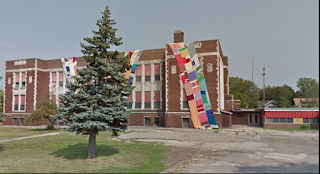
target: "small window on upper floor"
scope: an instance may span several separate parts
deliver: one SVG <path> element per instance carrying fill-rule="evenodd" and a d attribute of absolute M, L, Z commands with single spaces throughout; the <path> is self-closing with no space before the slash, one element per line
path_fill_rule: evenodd
<path fill-rule="evenodd" d="M 154 69 L 155 81 L 160 81 L 160 64 L 154 64 Z"/>
<path fill-rule="evenodd" d="M 52 88 L 56 88 L 56 72 L 52 72 L 52 80 L 51 78 L 52 82 Z"/>
<path fill-rule="evenodd" d="M 63 87 L 63 72 L 59 72 L 59 87 Z"/>
<path fill-rule="evenodd" d="M 151 72 L 150 74 L 150 65 L 145 65 L 145 81 L 151 81 L 151 77 L 150 76 Z"/>
<path fill-rule="evenodd" d="M 26 86 L 26 74 L 27 73 L 23 72 L 21 74 L 21 88 L 25 88 Z"/>
<path fill-rule="evenodd" d="M 141 82 L 141 65 L 137 65 L 135 72 L 136 83 L 137 82 Z"/>
<path fill-rule="evenodd" d="M 15 88 L 19 88 L 20 84 L 20 74 L 21 73 L 17 72 L 15 74 Z"/>

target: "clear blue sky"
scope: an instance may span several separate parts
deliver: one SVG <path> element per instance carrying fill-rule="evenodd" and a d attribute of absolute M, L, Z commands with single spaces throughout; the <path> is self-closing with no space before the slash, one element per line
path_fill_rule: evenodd
<path fill-rule="evenodd" d="M 229 76 L 237 76 L 251 81 L 252 75 L 252 59 L 254 59 L 254 81 L 261 89 L 263 84 L 262 69 L 264 64 L 266 68 L 266 86 L 280 86 L 287 84 L 297 91 L 296 82 L 301 76 L 316 79 L 319 83 L 319 0 L 198 0 L 163 0 L 159 1 L 153 0 L 91 0 L 0 0 L 0 76 L 4 76 L 5 61 L 29 58 L 56 59 L 65 57 L 82 56 L 80 42 L 83 42 L 83 38 L 92 36 L 91 30 L 97 30 L 95 23 L 101 16 L 101 12 L 108 6 L 111 11 L 111 17 L 116 20 L 117 36 L 122 37 L 124 44 L 114 49 L 121 51 L 128 51 L 138 49 L 145 49 L 164 48 L 165 44 L 173 42 L 173 30 L 183 30 L 185 34 L 185 41 L 191 41 L 219 39 L 224 53 L 229 59 Z M 4 89 L 4 79 L 0 83 L 0 89 Z"/>

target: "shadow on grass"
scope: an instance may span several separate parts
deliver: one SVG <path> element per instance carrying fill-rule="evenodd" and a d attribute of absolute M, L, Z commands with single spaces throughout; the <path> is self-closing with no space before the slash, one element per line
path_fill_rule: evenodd
<path fill-rule="evenodd" d="M 60 131 L 64 131 L 67 129 L 65 128 L 60 128 L 52 130 L 48 130 L 47 128 L 41 128 L 43 129 L 39 128 L 40 129 L 36 128 L 38 129 L 28 129 L 27 131 L 35 132 L 48 131 L 57 132 L 58 130 Z"/>
<path fill-rule="evenodd" d="M 4 145 L 0 144 L 0 152 L 4 150 Z"/>
<path fill-rule="evenodd" d="M 68 147 L 61 149 L 58 150 L 50 154 L 50 155 L 54 155 L 57 157 L 62 157 L 66 159 L 86 159 L 87 153 L 88 144 L 84 143 L 79 143 L 77 144 L 68 146 Z M 119 150 L 111 146 L 101 145 L 96 144 L 96 157 L 103 156 L 110 156 L 119 153 Z"/>

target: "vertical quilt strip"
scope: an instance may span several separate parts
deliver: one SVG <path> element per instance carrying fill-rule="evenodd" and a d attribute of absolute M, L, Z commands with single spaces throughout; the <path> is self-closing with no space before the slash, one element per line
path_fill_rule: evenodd
<path fill-rule="evenodd" d="M 218 125 L 216 123 L 211 105 L 205 80 L 202 68 L 193 42 L 189 42 L 185 43 L 181 42 L 179 43 L 174 43 L 169 45 L 175 57 L 177 62 L 180 69 L 180 73 L 181 79 L 184 85 L 185 90 L 191 114 L 191 119 L 195 128 L 218 128 Z"/>
<path fill-rule="evenodd" d="M 128 70 L 124 73 L 125 78 L 128 79 L 129 85 L 130 86 L 132 85 L 134 76 L 135 76 L 135 72 L 137 65 L 137 63 L 143 51 L 139 50 L 137 50 L 133 51 L 125 52 L 125 56 L 129 55 L 130 65 L 132 65 L 132 69 Z M 128 97 L 124 99 L 126 100 L 124 101 L 127 101 Z"/>
<path fill-rule="evenodd" d="M 75 79 L 72 78 L 72 76 L 76 76 L 78 75 L 77 68 L 77 61 L 76 57 L 73 57 L 69 58 L 61 58 L 62 63 L 65 76 L 68 82 L 75 82 Z"/>

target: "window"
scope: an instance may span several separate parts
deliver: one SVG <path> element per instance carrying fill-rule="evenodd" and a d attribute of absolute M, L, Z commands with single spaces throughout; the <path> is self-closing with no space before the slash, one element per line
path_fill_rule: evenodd
<path fill-rule="evenodd" d="M 14 98 L 14 111 L 24 111 L 25 109 L 25 95 L 15 95 Z"/>
<path fill-rule="evenodd" d="M 141 91 L 136 91 L 135 94 L 135 109 L 141 109 Z"/>
<path fill-rule="evenodd" d="M 20 120 L 20 124 L 18 125 L 23 126 L 24 126 L 24 118 L 19 118 Z"/>
<path fill-rule="evenodd" d="M 59 96 L 59 107 L 63 106 L 62 100 L 60 98 L 60 94 Z"/>
<path fill-rule="evenodd" d="M 59 72 L 59 87 L 63 87 L 63 72 Z"/>
<path fill-rule="evenodd" d="M 128 95 L 127 101 L 130 102 L 132 102 L 132 95 L 130 95 L 129 97 Z M 132 109 L 132 103 L 131 103 L 128 105 L 128 109 Z"/>
<path fill-rule="evenodd" d="M 15 125 L 16 127 L 17 123 L 17 118 L 13 118 L 13 125 Z"/>
<path fill-rule="evenodd" d="M 189 118 L 182 118 L 183 125 L 181 126 L 184 128 L 189 128 L 190 127 Z"/>
<path fill-rule="evenodd" d="M 24 111 L 25 109 L 25 95 L 21 95 L 20 98 L 21 99 L 20 104 L 20 111 Z"/>
<path fill-rule="evenodd" d="M 18 72 L 16 73 L 15 74 L 15 88 L 19 88 L 20 84 L 19 86 L 20 77 L 20 73 Z"/>
<path fill-rule="evenodd" d="M 56 103 L 56 96 L 55 95 L 51 95 L 51 100 L 54 100 L 52 102 Z"/>
<path fill-rule="evenodd" d="M 160 81 L 160 64 L 154 64 L 154 69 L 155 81 Z"/>
<path fill-rule="evenodd" d="M 23 72 L 21 74 L 21 87 L 24 88 L 25 88 L 26 84 L 26 74 L 27 73 Z"/>
<path fill-rule="evenodd" d="M 236 117 L 239 118 L 243 118 L 243 113 L 236 113 Z"/>
<path fill-rule="evenodd" d="M 52 88 L 55 88 L 56 86 L 56 72 L 52 72 Z"/>
<path fill-rule="evenodd" d="M 14 111 L 18 111 L 19 109 L 19 97 L 20 96 L 16 95 L 14 97 Z"/>
<path fill-rule="evenodd" d="M 137 65 L 135 72 L 136 83 L 137 82 L 141 82 L 141 65 Z"/>
<path fill-rule="evenodd" d="M 150 126 L 150 117 L 144 117 L 144 126 Z"/>
<path fill-rule="evenodd" d="M 183 108 L 185 109 L 189 109 L 188 101 L 187 96 L 185 90 L 183 90 L 182 94 L 183 92 Z"/>
<path fill-rule="evenodd" d="M 159 117 L 153 117 L 154 124 L 152 125 L 155 126 L 160 126 L 160 124 Z"/>
<path fill-rule="evenodd" d="M 286 118 L 287 123 L 293 123 L 293 118 Z"/>
<path fill-rule="evenodd" d="M 143 108 L 150 109 L 151 107 L 151 92 L 149 91 L 145 91 L 145 107 Z"/>
<path fill-rule="evenodd" d="M 319 118 L 303 118 L 303 123 L 319 123 Z"/>
<path fill-rule="evenodd" d="M 293 123 L 293 118 L 265 118 L 265 122 L 268 123 Z"/>
<path fill-rule="evenodd" d="M 150 77 L 150 65 L 145 65 L 145 81 L 150 81 L 151 80 Z"/>
<path fill-rule="evenodd" d="M 160 91 L 154 91 L 154 108 L 157 109 L 161 109 L 160 96 Z"/>

